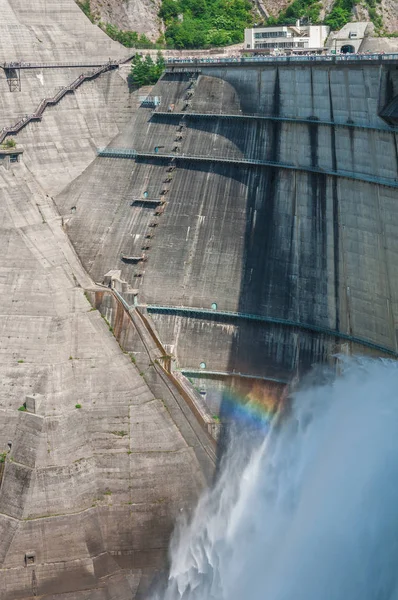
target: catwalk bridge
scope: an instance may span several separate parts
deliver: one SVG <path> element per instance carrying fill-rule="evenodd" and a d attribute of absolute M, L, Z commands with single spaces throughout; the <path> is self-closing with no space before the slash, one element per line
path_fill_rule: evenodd
<path fill-rule="evenodd" d="M 103 62 L 94 61 L 76 62 L 44 63 L 35 63 L 19 62 L 10 62 L 0 63 L 0 67 L 5 70 L 10 69 L 48 69 L 71 68 L 85 68 L 100 67 L 105 66 Z M 119 64 L 119 61 L 109 61 L 108 65 L 109 64 Z"/>
<path fill-rule="evenodd" d="M 108 148 L 104 149 L 98 149 L 97 153 L 99 157 L 130 159 L 136 160 L 142 159 L 161 160 L 174 160 L 177 162 L 206 162 L 228 164 L 245 167 L 250 166 L 270 167 L 289 170 L 314 173 L 337 177 L 341 177 L 385 186 L 394 188 L 398 188 L 398 179 L 384 178 L 366 174 L 352 172 L 341 170 L 335 171 L 327 169 L 262 160 L 253 159 L 244 157 L 230 158 L 216 156 L 194 155 L 166 153 L 146 152 L 139 152 L 133 149 L 119 148 Z"/>
<path fill-rule="evenodd" d="M 333 127 L 342 127 L 354 129 L 379 130 L 390 132 L 398 132 L 398 127 L 390 127 L 386 125 L 377 127 L 369 125 L 357 124 L 353 122 L 341 122 L 322 120 L 315 118 L 297 118 L 281 116 L 270 116 L 255 114 L 233 114 L 211 113 L 185 112 L 172 112 L 155 110 L 151 118 L 168 118 L 177 120 L 186 119 L 198 120 L 205 119 L 239 120 L 241 121 L 248 120 L 252 120 L 276 122 L 284 122 L 298 124 L 312 124 Z"/>
<path fill-rule="evenodd" d="M 329 328 L 307 323 L 261 315 L 238 312 L 226 311 L 192 307 L 174 306 L 146 305 L 139 305 L 150 313 L 167 314 L 181 316 L 189 318 L 196 318 L 227 321 L 238 321 L 242 320 L 273 324 L 300 329 L 323 334 L 366 347 L 391 356 L 398 357 L 398 353 L 394 350 L 378 344 L 366 339 L 350 335 L 340 331 Z"/>

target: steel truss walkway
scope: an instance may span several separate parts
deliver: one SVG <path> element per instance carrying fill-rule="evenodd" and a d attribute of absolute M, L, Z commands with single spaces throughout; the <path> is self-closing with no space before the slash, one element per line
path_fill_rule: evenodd
<path fill-rule="evenodd" d="M 98 149 L 97 153 L 100 157 L 132 159 L 136 160 L 141 158 L 145 159 L 168 160 L 195 162 L 205 162 L 227 164 L 231 164 L 237 166 L 259 166 L 321 174 L 336 177 L 346 178 L 394 188 L 398 188 L 398 179 L 386 178 L 340 170 L 336 171 L 326 169 L 307 166 L 302 166 L 279 162 L 259 160 L 241 157 L 242 158 L 228 158 L 222 157 L 164 153 L 144 152 L 139 152 L 133 149 L 119 148 L 107 148 L 103 149 Z"/>
<path fill-rule="evenodd" d="M 55 68 L 81 68 L 100 67 L 105 64 L 102 62 L 93 62 L 71 63 L 35 63 L 13 62 L 5 63 L 0 63 L 0 68 L 7 69 L 32 69 Z M 118 64 L 118 61 L 112 61 L 107 64 Z"/>
<path fill-rule="evenodd" d="M 210 113 L 184 112 L 177 112 L 155 111 L 152 116 L 154 119 L 158 116 L 172 118 L 179 120 L 183 118 L 188 119 L 209 119 L 238 120 L 258 120 L 282 122 L 301 124 L 311 124 L 335 127 L 342 127 L 347 128 L 362 129 L 391 132 L 398 132 L 398 128 L 390 127 L 379 127 L 367 125 L 362 125 L 348 122 L 342 123 L 331 121 L 320 120 L 315 118 L 296 118 L 280 116 L 269 116 L 254 114 L 232 114 Z"/>
<path fill-rule="evenodd" d="M 86 80 L 92 79 L 105 72 L 118 67 L 118 63 L 108 63 L 90 72 L 81 75 L 69 85 L 63 88 L 52 98 L 46 98 L 42 100 L 34 113 L 25 117 L 13 125 L 0 130 L 0 145 L 8 135 L 14 135 L 16 134 L 29 123 L 33 121 L 40 121 L 47 106 L 56 104 L 68 93 L 73 92 Z"/>
<path fill-rule="evenodd" d="M 138 305 L 147 309 L 148 313 L 167 314 L 193 318 L 215 319 L 226 320 L 245 320 L 286 326 L 323 334 L 350 342 L 387 354 L 398 357 L 398 353 L 393 349 L 384 347 L 369 340 L 349 335 L 343 332 L 315 325 L 303 323 L 295 321 L 259 315 L 237 312 L 188 307 L 165 306 L 155 305 Z"/>

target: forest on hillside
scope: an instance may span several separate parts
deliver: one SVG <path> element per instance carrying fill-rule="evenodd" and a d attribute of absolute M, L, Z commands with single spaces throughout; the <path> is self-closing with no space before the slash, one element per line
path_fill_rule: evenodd
<path fill-rule="evenodd" d="M 121 29 L 114 24 L 102 22 L 99 17 L 91 12 L 90 0 L 75 0 L 89 19 L 98 25 L 113 39 L 127 47 L 136 48 L 170 48 L 183 49 L 206 48 L 235 44 L 243 41 L 244 29 L 255 24 L 274 25 L 295 23 L 297 19 L 305 18 L 313 24 L 323 23 L 329 26 L 334 32 L 353 19 L 353 12 L 358 0 L 334 0 L 326 16 L 321 20 L 323 4 L 322 0 L 294 0 L 276 16 L 272 16 L 262 21 L 251 0 L 162 0 L 158 14 L 158 18 L 163 25 L 163 31 L 155 42 L 144 34 Z M 376 35 L 386 35 L 381 14 L 381 0 L 360 0 L 374 26 Z"/>

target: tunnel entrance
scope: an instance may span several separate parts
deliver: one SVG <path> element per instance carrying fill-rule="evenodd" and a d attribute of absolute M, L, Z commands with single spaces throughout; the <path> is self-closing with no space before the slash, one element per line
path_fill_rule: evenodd
<path fill-rule="evenodd" d="M 355 53 L 355 49 L 353 45 L 348 44 L 342 46 L 340 52 L 345 54 L 348 53 Z"/>

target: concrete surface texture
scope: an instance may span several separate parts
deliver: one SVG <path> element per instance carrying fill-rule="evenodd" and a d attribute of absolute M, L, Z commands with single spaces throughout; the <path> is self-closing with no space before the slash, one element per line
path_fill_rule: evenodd
<path fill-rule="evenodd" d="M 12 600 L 37 594 L 48 599 L 68 591 L 67 598 L 115 599 L 129 600 L 143 582 L 147 573 L 163 564 L 165 550 L 173 522 L 180 509 L 192 502 L 204 484 L 202 469 L 189 438 L 191 427 L 183 420 L 177 427 L 166 406 L 161 386 L 155 398 L 145 382 L 150 373 L 140 373 L 120 348 L 105 322 L 84 297 L 83 289 L 92 286 L 61 227 L 61 221 L 49 197 L 39 194 L 27 168 L 20 163 L 8 171 L 0 169 L 1 224 L 3 247 L 0 267 L 2 292 L 1 379 L 3 383 L 0 398 L 0 449 L 7 450 L 8 441 L 12 442 L 0 491 L 0 599 Z M 25 566 L 26 555 L 34 552 L 34 564 Z M 32 412 L 17 411 L 25 401 Z M 77 591 L 90 588 L 89 597 Z"/>
<path fill-rule="evenodd" d="M 168 162 L 157 159 L 132 160 L 99 158 L 56 199 L 61 212 L 67 217 L 71 204 L 77 208 L 68 223 L 69 234 L 85 266 L 97 281 L 111 268 L 121 268 L 123 277 L 139 288 L 139 302 L 165 306 L 210 307 L 214 302 L 219 310 L 236 311 L 291 321 L 291 326 L 257 324 L 233 320 L 150 313 L 163 341 L 182 367 L 197 368 L 202 361 L 208 370 L 244 372 L 260 376 L 292 377 L 297 371 L 348 347 L 338 336 L 303 331 L 296 324 L 312 325 L 364 339 L 396 353 L 397 285 L 396 254 L 397 188 L 310 173 L 234 165 L 179 163 L 168 183 Z M 139 109 L 123 133 L 112 141 L 112 147 L 132 147 L 138 150 L 169 152 L 178 144 L 180 154 L 250 157 L 382 177 L 397 180 L 396 135 L 377 114 L 387 86 L 387 74 L 377 66 L 340 66 L 229 68 L 203 68 L 187 111 L 272 115 L 281 117 L 280 121 L 233 120 L 185 118 L 181 141 L 178 121 L 170 117 L 152 117 L 150 109 Z M 162 96 L 162 111 L 172 102 L 181 111 L 191 84 L 187 73 L 166 74 L 152 92 Z M 157 198 L 163 189 L 169 189 L 163 214 L 155 219 L 154 210 L 132 203 L 133 199 L 147 196 Z M 119 257 L 123 253 L 134 255 L 145 245 L 148 261 L 140 265 L 124 264 Z M 319 119 L 319 123 L 302 124 L 283 121 L 283 117 Z M 356 124 L 358 128 L 322 125 L 322 120 Z M 100 176 L 111 169 L 116 177 L 112 182 Z"/>
<path fill-rule="evenodd" d="M 28 125 L 15 139 L 24 150 L 22 162 L 0 166 L 0 190 L 2 254 L 0 260 L 0 286 L 2 290 L 2 332 L 0 344 L 0 452 L 9 450 L 0 486 L 0 599 L 7 600 L 39 596 L 49 600 L 127 600 L 142 595 L 154 571 L 164 567 L 168 541 L 177 513 L 194 502 L 212 472 L 213 462 L 203 447 L 206 442 L 196 433 L 189 410 L 181 413 L 171 390 L 163 383 L 149 358 L 141 357 L 140 370 L 120 348 L 109 327 L 84 296 L 84 290 L 95 285 L 84 270 L 67 237 L 51 195 L 61 190 L 92 161 L 98 145 L 109 143 L 141 100 L 128 92 L 125 70 L 121 69 L 88 82 L 44 113 L 42 122 Z M 0 61 L 81 62 L 123 57 L 126 50 L 114 43 L 88 21 L 72 0 L 19 2 L 0 1 Z M 43 97 L 52 96 L 86 69 L 81 68 L 22 71 L 22 91 L 10 93 L 3 69 L 0 69 L 0 127 L 14 122 L 37 107 Z M 27 411 L 17 410 L 26 404 Z"/>
<path fill-rule="evenodd" d="M 129 52 L 108 37 L 84 15 L 77 5 L 71 0 L 0 0 L 1 26 L 0 53 L 0 63 L 22 60 L 28 62 L 32 62 L 39 59 L 43 62 L 64 62 L 68 60 L 81 62 L 90 57 L 106 62 L 110 57 L 115 58 L 125 56 Z"/>
<path fill-rule="evenodd" d="M 97 146 L 107 144 L 119 131 L 139 102 L 138 93 L 130 94 L 126 82 L 121 73 L 117 70 L 100 75 L 96 79 L 85 82 L 73 93 L 67 94 L 57 105 L 48 107 L 44 113 L 41 122 L 30 123 L 13 138 L 25 148 L 25 163 L 34 173 L 38 181 L 50 195 L 57 193 L 88 166 L 95 156 Z M 27 70 L 22 72 L 22 92 L 10 92 L 4 75 L 4 71 L 0 69 L 0 102 L 3 109 L 1 113 L 0 126 L 12 124 L 36 109 L 42 98 L 54 95 L 61 85 L 69 84 L 87 69 L 82 68 L 60 69 Z"/>
<path fill-rule="evenodd" d="M 21 70 L 21 91 L 10 92 L 5 71 L 0 68 L 0 128 L 14 124 L 26 115 L 34 112 L 43 98 L 54 96 L 60 88 L 70 84 L 81 74 L 93 69 L 83 66 L 85 62 L 106 62 L 110 57 L 116 60 L 128 55 L 129 51 L 111 40 L 97 27 L 92 24 L 72 0 L 39 0 L 32 2 L 11 2 L 0 0 L 0 63 L 18 61 L 34 63 L 67 63 L 83 65 L 75 68 Z M 23 144 L 26 151 L 26 163 L 48 194 L 55 194 L 85 169 L 95 156 L 95 149 L 98 144 L 106 144 L 115 136 L 138 102 L 135 94 L 130 94 L 126 82 L 126 68 L 109 72 L 81 85 L 73 94 L 68 94 L 55 106 L 47 109 L 41 122 L 30 124 L 15 137 L 17 142 Z"/>

